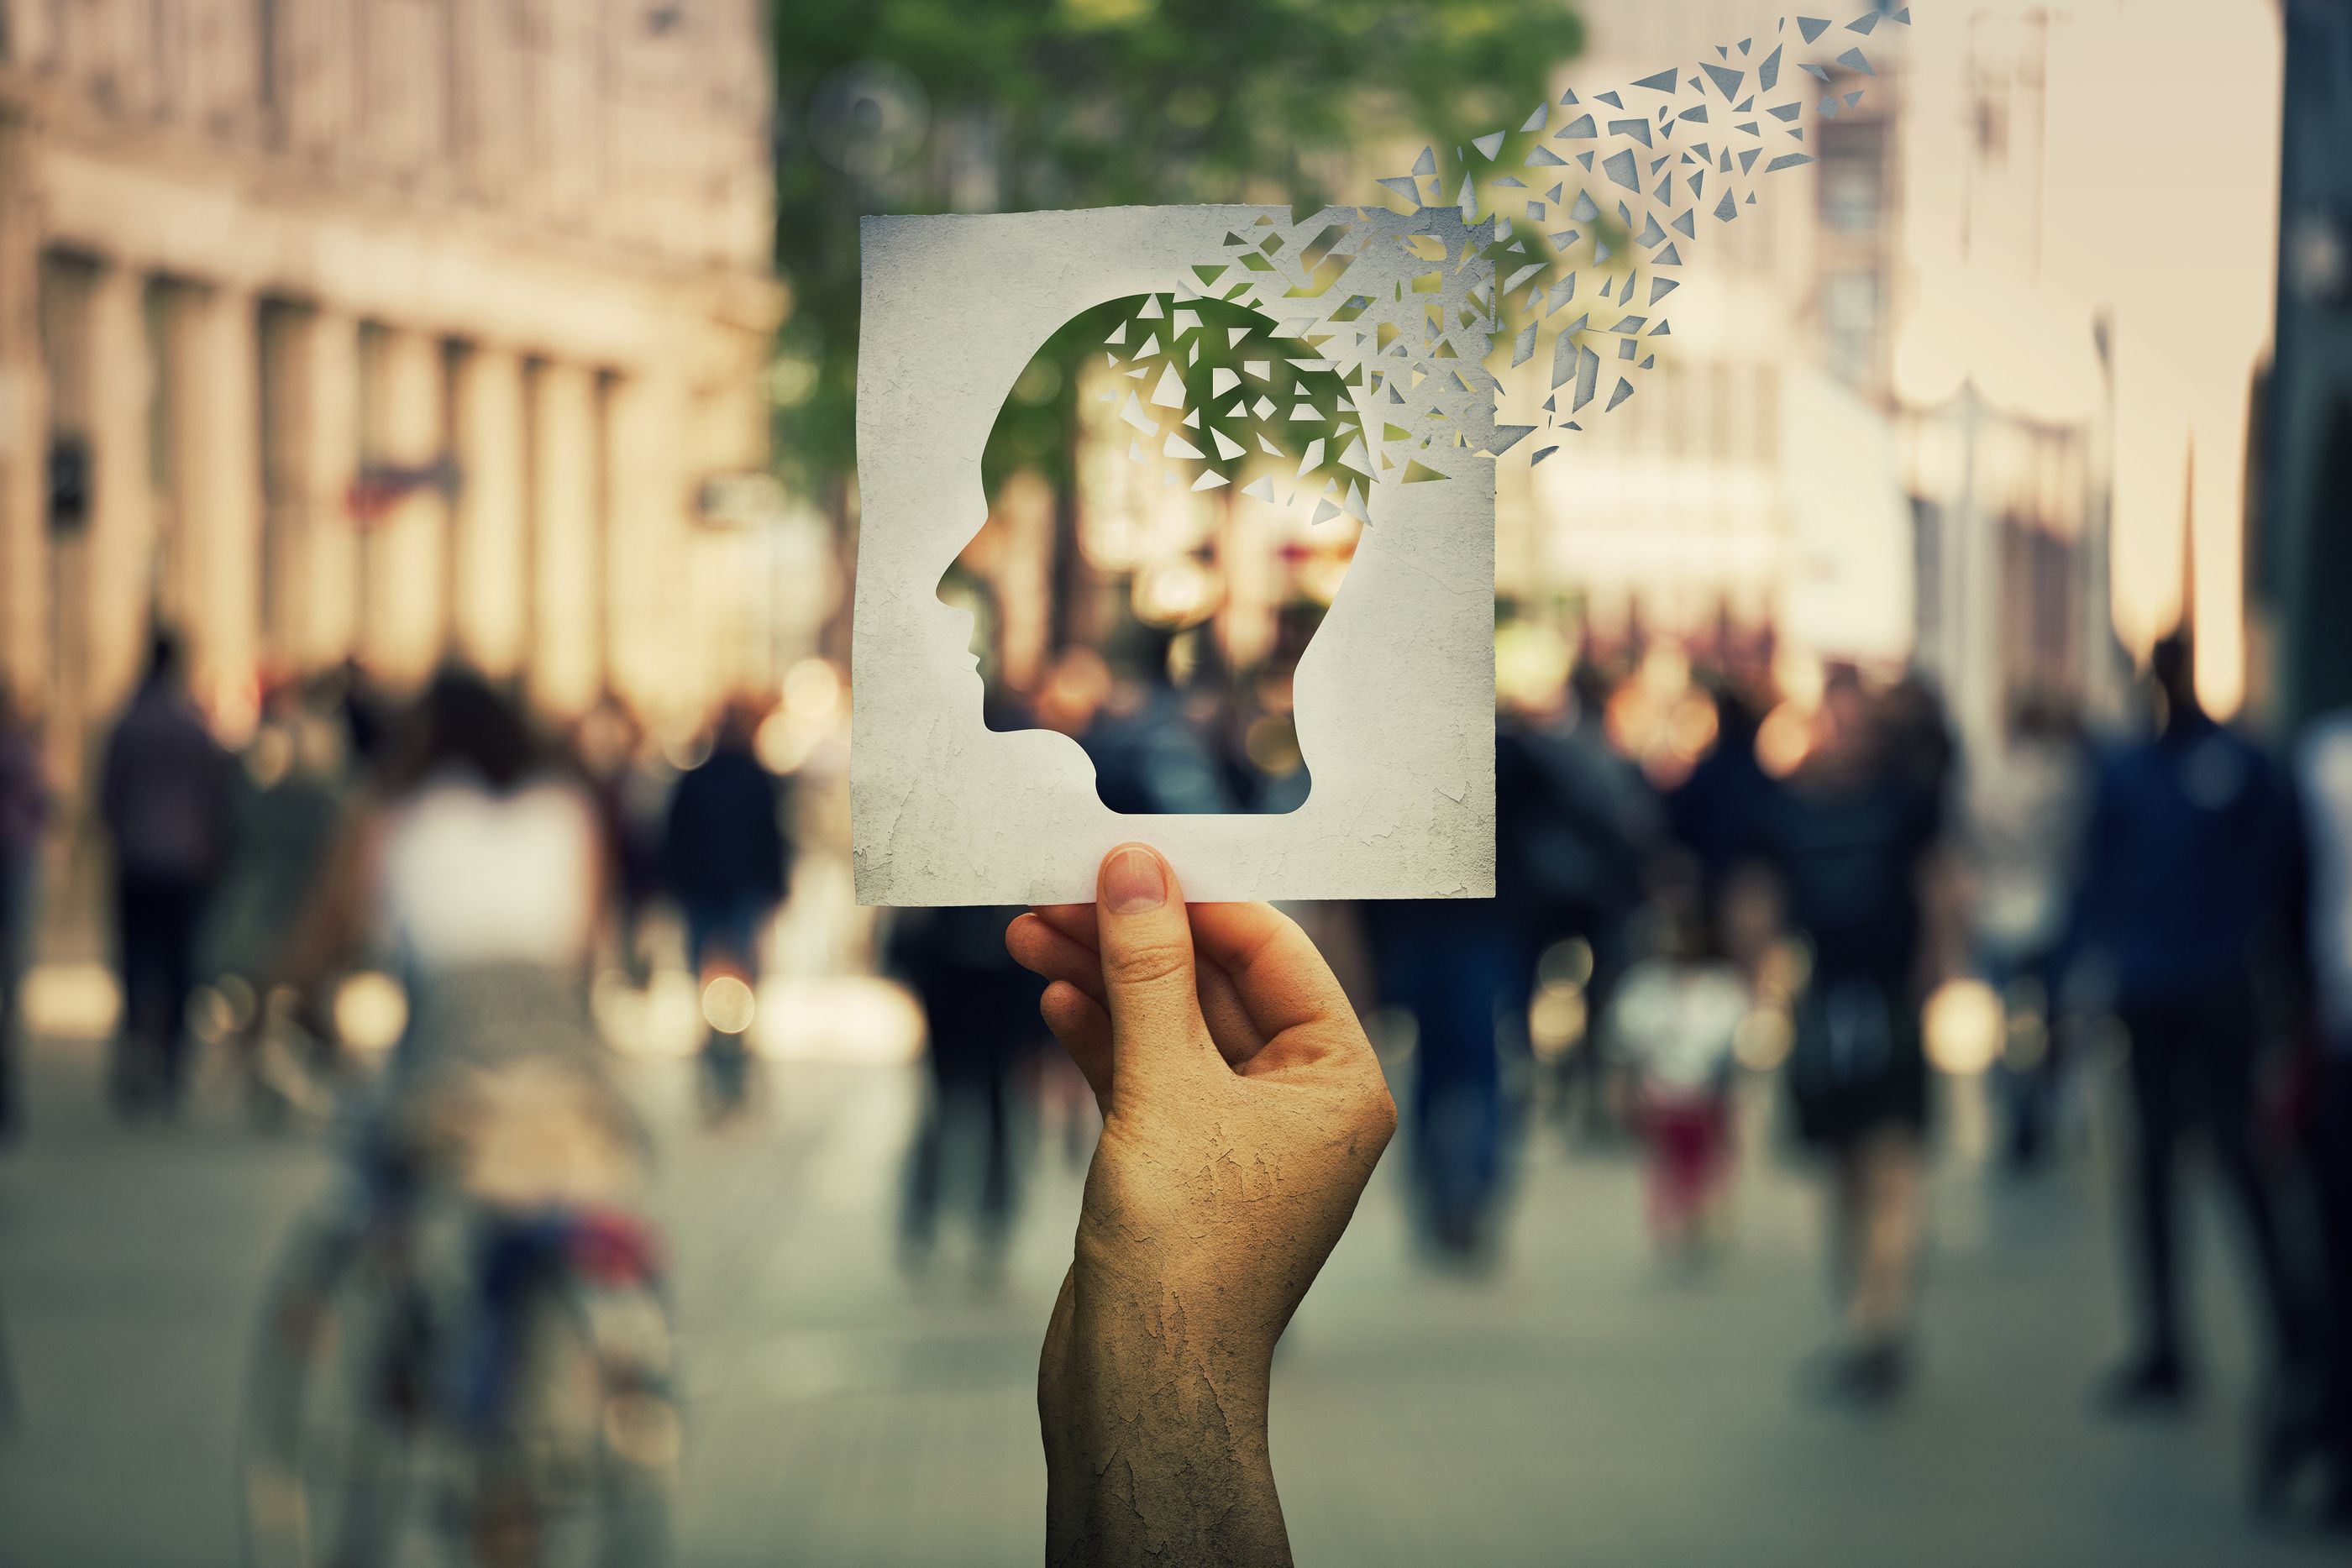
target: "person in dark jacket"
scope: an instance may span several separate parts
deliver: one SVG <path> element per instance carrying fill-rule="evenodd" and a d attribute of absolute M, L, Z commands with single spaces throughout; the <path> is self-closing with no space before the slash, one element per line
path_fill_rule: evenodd
<path fill-rule="evenodd" d="M 680 778 L 669 803 L 660 858 L 664 882 L 679 904 L 686 926 L 689 964 L 706 985 L 722 969 L 757 989 L 760 938 L 787 891 L 792 851 L 781 821 L 786 802 L 783 785 L 757 757 L 754 741 L 761 715 L 750 700 L 737 700 L 723 710 L 709 757 Z M 714 1017 L 711 1047 L 704 1056 L 722 1110 L 741 1101 L 743 1061 L 738 1030 L 729 1031 Z"/>
<path fill-rule="evenodd" d="M 1788 928 L 1811 949 L 1810 979 L 1797 1003 L 1786 1076 L 1799 1139 L 1824 1156 L 1831 1169 L 1843 1342 L 1825 1365 L 1824 1394 L 1869 1407 L 1891 1401 L 1906 1388 L 1922 1226 L 1922 1150 L 1928 1120 L 1929 1075 L 1922 1032 L 1922 1005 L 1949 967 L 1949 902 L 1940 867 L 1946 781 L 1939 769 L 1899 750 L 1912 716 L 1868 691 L 1850 665 L 1829 673 L 1818 739 L 1799 768 L 1775 789 L 1756 820 L 1758 859 L 1744 883 L 1780 904 Z"/>
<path fill-rule="evenodd" d="M 5 1144 L 19 1128 L 22 1112 L 16 1071 L 17 998 L 30 961 L 37 921 L 41 841 L 54 805 L 43 764 L 37 727 L 16 708 L 7 686 L 0 684 L 0 1144 Z"/>
<path fill-rule="evenodd" d="M 2324 1378 L 2317 1381 L 2317 1407 L 2305 1416 L 2303 1428 L 2276 1434 L 2266 1456 L 2264 1483 L 2276 1497 L 2285 1495 L 2307 1461 L 2323 1460 L 2330 1469 L 2323 1506 L 2327 1525 L 2352 1536 L 2352 708 L 2315 719 L 2295 745 L 2294 778 L 2301 810 L 2306 873 L 2298 891 L 2301 942 L 2313 1009 L 2310 1105 L 2302 1142 L 2319 1221 L 2322 1311 L 2315 1314 Z"/>
<path fill-rule="evenodd" d="M 1225 814 L 1239 809 L 1204 727 L 1196 718 L 1169 669 L 1172 638 L 1162 629 L 1146 629 L 1140 635 L 1135 676 L 1100 713 L 1080 739 L 1096 768 L 1097 795 L 1112 811 L 1129 815 Z"/>
<path fill-rule="evenodd" d="M 2182 1328 L 2177 1270 L 2175 1168 L 2181 1134 L 2200 1124 L 2236 1197 L 2253 1247 L 2280 1365 L 2300 1351 L 2300 1321 L 2271 1184 L 2256 1145 L 2255 1089 L 2259 1023 L 2253 967 L 2260 942 L 2283 929 L 2294 845 L 2292 797 L 2282 773 L 2255 746 L 2208 716 L 2196 698 L 2189 643 L 2173 637 L 2155 648 L 2150 673 L 2161 718 L 2157 735 L 2110 758 L 2097 777 L 2084 849 L 2084 876 L 2067 949 L 2100 957 L 2112 978 L 2116 1011 L 2128 1034 L 2137 1134 L 2136 1282 L 2144 1338 L 2137 1354 L 2114 1378 L 2107 1396 L 2121 1409 L 2176 1405 L 2190 1391 L 2191 1375 Z"/>
<path fill-rule="evenodd" d="M 1580 939 L 1591 957 L 1583 991 L 1592 1018 L 1606 1011 L 1615 984 L 1633 961 L 1633 920 L 1643 904 L 1644 877 L 1659 846 L 1660 805 L 1637 767 L 1612 746 L 1602 727 L 1608 687 L 1596 671 L 1584 664 L 1570 685 L 1544 702 L 1518 705 L 1499 717 L 1496 744 L 1497 910 L 1517 942 L 1497 1010 L 1510 1040 L 1522 1039 L 1540 961 L 1548 949 L 1568 938 Z M 1599 1133 L 1608 1122 L 1599 1051 L 1577 1049 L 1559 1061 L 1562 1113 L 1580 1098 L 1584 1130 Z"/>
<path fill-rule="evenodd" d="M 108 741 L 101 773 L 99 807 L 115 850 L 116 933 L 123 1010 L 111 1087 L 119 1111 L 133 1112 L 152 1102 L 167 1113 L 176 1110 L 184 1078 L 185 1009 L 194 983 L 194 947 L 203 910 L 225 856 L 235 761 L 215 739 L 187 689 L 184 648 L 175 634 L 160 631 L 152 640 L 144 676 Z"/>
<path fill-rule="evenodd" d="M 1045 986 L 1009 956 L 1004 930 L 1019 909 L 969 907 L 898 911 L 888 946 L 889 965 L 920 997 L 927 1026 L 931 1098 L 908 1155 L 901 1224 L 901 1259 L 911 1272 L 926 1266 L 935 1247 L 953 1145 L 977 1143 L 978 1186 L 972 1216 L 980 1278 L 989 1283 L 1000 1277 L 1015 1207 L 1013 1148 L 1018 1074 L 1044 1033 L 1037 1008 Z"/>
<path fill-rule="evenodd" d="M 723 956 L 748 967 L 754 966 L 759 931 L 786 894 L 791 851 L 782 825 L 784 788 L 756 755 L 754 740 L 760 716 L 749 702 L 730 703 L 721 718 L 709 757 L 680 778 L 669 803 L 661 859 L 666 883 L 684 908 L 691 962 L 698 970 Z"/>

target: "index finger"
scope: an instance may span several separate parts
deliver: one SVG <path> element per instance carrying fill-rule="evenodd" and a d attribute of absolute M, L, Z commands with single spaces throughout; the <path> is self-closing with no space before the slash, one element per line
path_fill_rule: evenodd
<path fill-rule="evenodd" d="M 1358 1039 L 1361 1033 L 1350 1004 L 1326 960 L 1301 927 L 1289 917 L 1265 903 L 1195 904 L 1190 911 L 1197 950 L 1225 970 L 1254 1024 L 1269 1040 L 1288 1030 L 1336 1024 Z"/>
<path fill-rule="evenodd" d="M 1098 952 L 1100 947 L 1099 928 L 1097 907 L 1092 902 L 1083 904 L 1033 906 L 1031 912 L 1063 936 L 1091 951 Z"/>

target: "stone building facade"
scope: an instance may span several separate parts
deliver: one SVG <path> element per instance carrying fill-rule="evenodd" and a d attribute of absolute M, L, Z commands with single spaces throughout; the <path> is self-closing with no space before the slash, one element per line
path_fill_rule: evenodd
<path fill-rule="evenodd" d="M 415 681 L 451 654 L 524 679 L 536 702 L 562 715 L 611 686 L 656 713 L 685 714 L 768 668 L 755 534 L 703 526 L 697 501 L 710 481 L 765 465 L 764 371 L 784 297 L 772 277 L 771 79 L 758 0 L 0 0 L 0 672 L 51 716 L 66 767 L 132 678 L 150 624 L 175 624 L 191 642 L 201 694 L 232 729 L 267 678 L 356 656 L 394 685 Z"/>

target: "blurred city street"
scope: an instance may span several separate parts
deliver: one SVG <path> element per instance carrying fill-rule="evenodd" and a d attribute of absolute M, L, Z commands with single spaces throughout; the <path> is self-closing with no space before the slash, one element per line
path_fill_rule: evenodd
<path fill-rule="evenodd" d="M 0 1568 L 496 1568 L 1175 1563 L 1813 1568 L 2317 1568 L 2352 1540 L 2352 0 L 1874 0 L 1814 17 L 1746 0 L 0 0 Z M 1039 1351 L 1084 1207 L 1087 1247 L 1037 1398 Z"/>
<path fill-rule="evenodd" d="M 1824 1323 L 1818 1201 L 1767 1138 L 1749 1140 L 1728 1256 L 1705 1276 L 1664 1269 L 1644 1239 L 1634 1162 L 1538 1127 L 1524 1147 L 1517 1217 L 1491 1276 L 1433 1269 L 1418 1256 L 1402 1211 L 1403 1160 L 1392 1157 L 1282 1348 L 1274 1407 L 1285 1504 L 1304 1561 L 1336 1563 L 2179 1564 L 2308 1565 L 2340 1560 L 2312 1541 L 2250 1530 L 2242 1500 L 2250 1333 L 2227 1242 L 2200 1204 L 2198 1325 L 2213 1373 L 2203 1406 L 2177 1424 L 2110 1423 L 2089 1411 L 2085 1387 L 2122 1342 L 2097 1114 L 2071 1158 L 2030 1182 L 1972 1161 L 1970 1096 L 1947 1094 L 1948 1151 L 1935 1189 L 1921 1378 L 1911 1401 L 1875 1418 L 1811 1406 L 1801 1371 Z M 692 1114 L 690 1062 L 641 1061 L 629 1071 L 664 1148 L 657 1208 L 673 1239 L 676 1307 L 689 1365 L 679 1561 L 692 1565 L 1034 1563 L 1044 1493 L 1032 1388 L 1038 1335 L 1068 1249 L 1079 1181 L 1056 1125 L 1027 1142 L 1022 1213 L 1003 1288 L 982 1291 L 953 1245 L 910 1283 L 892 1251 L 900 1167 L 921 1092 L 919 1068 L 775 1062 L 752 1117 L 712 1132 Z M 31 1133 L 0 1180 L 0 1305 L 19 1413 L 0 1447 L 0 1562 L 48 1568 L 146 1562 L 201 1568 L 239 1561 L 233 1469 L 241 1369 L 268 1259 L 332 1168 L 318 1136 L 255 1134 L 220 1079 L 201 1080 L 184 1124 L 122 1126 L 103 1113 L 96 1047 L 47 1042 L 30 1053 Z"/>

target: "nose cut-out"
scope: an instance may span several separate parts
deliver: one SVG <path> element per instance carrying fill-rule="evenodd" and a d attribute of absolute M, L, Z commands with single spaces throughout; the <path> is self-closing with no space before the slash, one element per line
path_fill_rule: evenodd
<path fill-rule="evenodd" d="M 941 607 L 961 624 L 961 643 L 978 664 L 985 664 L 988 654 L 984 620 L 980 611 L 971 601 L 972 590 L 957 580 L 961 574 L 952 570 L 935 586 L 934 598 Z"/>

